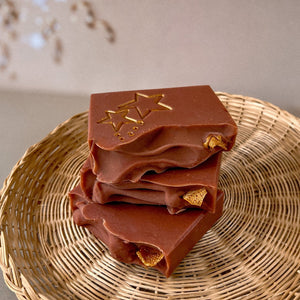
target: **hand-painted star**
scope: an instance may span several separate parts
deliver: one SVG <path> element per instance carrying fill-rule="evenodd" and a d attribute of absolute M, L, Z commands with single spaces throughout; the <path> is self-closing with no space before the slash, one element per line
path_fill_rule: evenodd
<path fill-rule="evenodd" d="M 135 97 L 134 99 L 127 102 L 118 106 L 119 108 L 123 108 L 130 109 L 135 108 L 137 111 L 141 119 L 143 119 L 152 112 L 154 111 L 167 110 L 171 110 L 173 109 L 169 106 L 165 104 L 160 102 L 161 100 L 164 96 L 163 94 L 147 95 L 139 93 L 135 93 Z"/>
<path fill-rule="evenodd" d="M 106 117 L 102 118 L 101 120 L 97 121 L 97 123 L 108 124 L 112 126 L 114 130 L 114 131 L 118 132 L 124 124 L 135 123 L 139 122 L 138 121 L 134 119 L 127 116 L 129 112 L 129 109 L 124 109 L 115 111 L 109 110 L 105 111 Z"/>

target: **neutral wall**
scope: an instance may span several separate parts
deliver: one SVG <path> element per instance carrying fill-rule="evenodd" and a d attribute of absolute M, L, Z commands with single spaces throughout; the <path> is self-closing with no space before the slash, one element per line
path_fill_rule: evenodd
<path fill-rule="evenodd" d="M 86 96 L 92 92 L 178 86 L 182 85 L 209 84 L 216 90 L 256 97 L 273 103 L 287 110 L 300 114 L 298 95 L 298 87 L 300 79 L 300 42 L 299 28 L 300 2 L 296 0 L 135 0 L 128 1 L 120 0 L 90 1 L 98 20 L 107 20 L 117 35 L 114 44 L 107 41 L 108 33 L 101 24 L 90 30 L 85 24 L 86 11 L 79 5 L 76 13 L 71 13 L 69 1 L 58 0 L 54 1 L 18 0 L 19 7 L 28 7 L 21 15 L 20 20 L 15 27 L 19 35 L 15 41 L 7 39 L 11 54 L 10 64 L 5 72 L 0 73 L 0 89 L 36 90 L 58 93 L 62 92 Z M 30 36 L 42 30 L 54 17 L 57 22 L 56 31 L 44 45 L 33 47 L 29 41 Z M 61 40 L 63 48 L 61 64 L 54 63 L 52 58 L 54 51 L 56 37 Z M 32 3 L 46 3 L 44 8 Z M 81 3 L 79 0 L 71 3 Z"/>

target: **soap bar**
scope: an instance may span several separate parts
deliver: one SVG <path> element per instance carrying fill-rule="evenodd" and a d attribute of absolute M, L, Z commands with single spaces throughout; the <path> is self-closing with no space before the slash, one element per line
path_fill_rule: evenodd
<path fill-rule="evenodd" d="M 91 95 L 89 115 L 88 138 L 91 154 L 93 171 L 97 176 L 98 181 L 106 183 L 116 183 L 126 180 L 137 182 L 147 171 L 151 170 L 160 173 L 171 167 L 194 168 L 215 153 L 222 150 L 228 151 L 232 148 L 237 134 L 237 126 L 221 102 L 209 86 L 190 86 L 173 88 L 116 92 Z"/>
<path fill-rule="evenodd" d="M 222 191 L 218 192 L 216 211 L 214 214 L 208 212 L 200 209 L 190 209 L 180 214 L 171 215 L 165 207 L 150 205 L 140 205 L 121 203 L 109 204 L 103 205 L 93 202 L 85 196 L 79 185 L 70 192 L 71 206 L 73 210 L 73 217 L 74 221 L 77 225 L 86 227 L 93 234 L 105 244 L 109 250 L 112 257 L 122 262 L 132 264 L 137 264 L 147 268 L 150 267 L 158 270 L 168 278 L 178 265 L 199 240 L 213 225 L 222 216 L 223 200 L 224 196 Z"/>
<path fill-rule="evenodd" d="M 134 183 L 128 181 L 124 181 L 120 183 L 110 184 L 99 182 L 96 177 L 92 172 L 90 158 L 87 159 L 81 170 L 81 187 L 85 194 L 95 202 L 103 204 L 111 202 L 123 202 L 139 204 L 166 205 L 169 213 L 173 214 L 178 213 L 187 208 L 192 207 L 197 207 L 211 212 L 215 211 L 219 173 L 222 153 L 220 152 L 214 155 L 197 167 L 190 169 L 184 169 L 180 168 L 170 169 L 160 174 L 150 173 L 145 174 L 138 182 Z"/>

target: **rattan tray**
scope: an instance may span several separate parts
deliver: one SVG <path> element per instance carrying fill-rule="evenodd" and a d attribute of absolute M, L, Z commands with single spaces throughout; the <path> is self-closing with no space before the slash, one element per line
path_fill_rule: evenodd
<path fill-rule="evenodd" d="M 225 206 L 223 216 L 213 228 L 202 238 L 168 280 L 155 271 L 118 262 L 111 258 L 105 247 L 84 229 L 73 224 L 67 194 L 79 181 L 79 170 L 88 153 L 87 141 L 87 112 L 77 115 L 60 125 L 39 143 L 29 148 L 8 177 L 1 191 L 0 214 L 1 237 L 0 260 L 5 281 L 20 299 L 205 299 L 300 299 L 300 194 L 299 190 L 300 164 L 300 126 L 299 119 L 271 104 L 248 97 L 218 93 L 220 98 L 238 124 L 239 132 L 234 150 L 224 154 L 220 178 L 220 186 L 225 192 Z"/>

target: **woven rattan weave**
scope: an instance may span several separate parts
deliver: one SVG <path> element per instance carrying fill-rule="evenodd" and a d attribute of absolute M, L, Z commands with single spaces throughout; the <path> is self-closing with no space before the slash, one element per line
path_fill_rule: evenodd
<path fill-rule="evenodd" d="M 14 291 L 19 299 L 148 299 L 300 299 L 300 126 L 299 119 L 271 104 L 248 97 L 217 93 L 238 125 L 239 131 L 235 147 L 231 152 L 224 153 L 220 177 L 220 187 L 225 193 L 224 214 L 218 222 L 195 246 L 168 280 L 155 271 L 118 262 L 111 258 L 105 247 L 87 231 L 74 225 L 67 196 L 68 191 L 78 183 L 80 168 L 88 154 L 87 139 L 87 112 L 77 115 L 60 125 L 39 143 L 29 148 L 11 172 L 1 191 L 0 214 L 1 237 L 0 259 L 5 281 L 10 289 Z"/>

